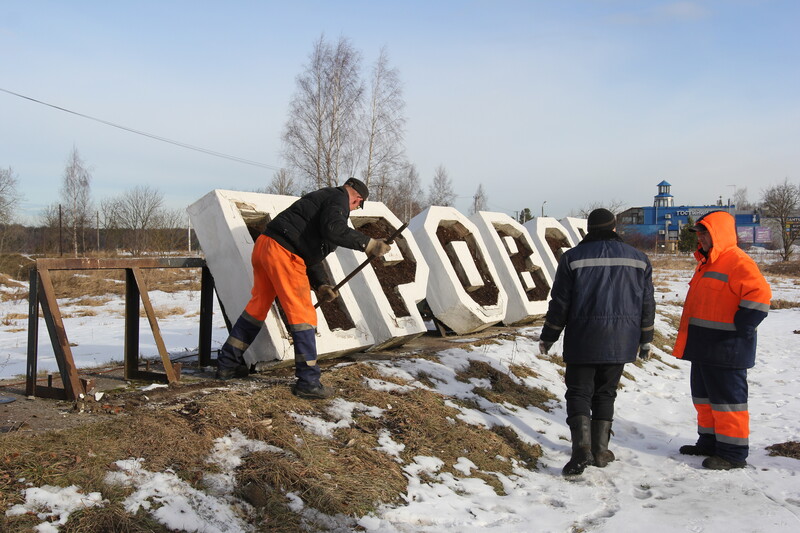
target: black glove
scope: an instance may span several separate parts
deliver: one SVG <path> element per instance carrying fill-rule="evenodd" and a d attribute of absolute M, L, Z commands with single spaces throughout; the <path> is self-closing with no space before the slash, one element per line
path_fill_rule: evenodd
<path fill-rule="evenodd" d="M 370 238 L 369 242 L 365 249 L 365 253 L 371 258 L 377 258 L 383 256 L 390 251 L 391 245 L 386 243 L 384 239 L 376 239 Z"/>
<path fill-rule="evenodd" d="M 322 285 L 316 289 L 317 300 L 321 303 L 327 303 L 332 301 L 339 297 L 338 291 L 335 291 L 332 286 L 328 285 Z"/>
<path fill-rule="evenodd" d="M 544 355 L 548 354 L 549 350 L 553 346 L 554 342 L 540 341 L 539 344 L 540 355 Z"/>
<path fill-rule="evenodd" d="M 651 345 L 648 343 L 643 343 L 639 345 L 638 358 L 644 361 L 648 361 L 651 356 Z"/>

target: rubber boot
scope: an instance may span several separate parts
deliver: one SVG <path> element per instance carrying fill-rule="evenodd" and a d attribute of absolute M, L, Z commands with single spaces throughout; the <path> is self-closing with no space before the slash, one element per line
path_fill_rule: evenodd
<path fill-rule="evenodd" d="M 244 354 L 261 329 L 261 323 L 252 317 L 247 312 L 243 312 L 237 320 L 232 329 L 228 338 L 218 353 L 216 378 L 224 380 L 247 377 L 249 373 L 249 367 L 244 358 Z"/>
<path fill-rule="evenodd" d="M 594 465 L 601 468 L 605 467 L 609 463 L 615 460 L 615 455 L 608 448 L 608 443 L 610 439 L 611 431 L 612 421 L 602 420 L 593 420 L 591 422 L 591 447 L 594 460 Z"/>
<path fill-rule="evenodd" d="M 571 431 L 572 449 L 572 455 L 570 461 L 566 464 L 562 470 L 562 475 L 567 476 L 582 474 L 586 467 L 593 464 L 594 460 L 591 449 L 591 435 L 590 420 L 589 416 L 582 415 L 578 415 L 569 418 L 567 421 Z"/>

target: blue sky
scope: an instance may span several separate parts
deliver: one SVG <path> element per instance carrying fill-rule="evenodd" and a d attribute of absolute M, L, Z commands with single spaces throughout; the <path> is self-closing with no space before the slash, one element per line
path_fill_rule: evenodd
<path fill-rule="evenodd" d="M 560 218 L 595 203 L 650 205 L 659 181 L 670 181 L 677 205 L 706 204 L 746 186 L 750 201 L 758 200 L 762 188 L 785 180 L 800 181 L 800 2 L 785 0 L 636 1 L 632 0 L 353 1 L 233 2 L 173 1 L 73 1 L 3 0 L 0 4 L 0 88 L 127 127 L 278 168 L 282 166 L 280 139 L 295 84 L 317 39 L 348 37 L 369 67 L 384 45 L 402 80 L 407 108 L 406 152 L 427 188 L 438 165 L 446 167 L 459 196 L 456 206 L 465 213 L 479 184 L 487 190 L 490 210 L 512 213 L 525 207 Z M 136 135 L 0 92 L 0 168 L 13 167 L 25 198 L 19 214 L 31 220 L 46 205 L 57 202 L 65 163 L 74 145 L 91 168 L 94 200 L 117 195 L 139 184 L 162 190 L 170 207 L 184 208 L 214 188 L 253 190 L 266 185 L 275 171 L 210 156 Z"/>

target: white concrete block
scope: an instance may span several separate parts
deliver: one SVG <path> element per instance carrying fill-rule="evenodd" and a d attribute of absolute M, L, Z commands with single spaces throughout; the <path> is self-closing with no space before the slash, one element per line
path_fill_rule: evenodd
<path fill-rule="evenodd" d="M 373 261 L 349 282 L 376 343 L 369 349 L 373 351 L 401 345 L 425 333 L 427 328 L 417 306 L 425 297 L 429 272 L 428 266 L 410 230 L 406 228 L 392 245 L 388 261 Z M 350 220 L 354 227 L 368 234 L 378 237 L 387 237 L 403 224 L 383 203 L 367 201 L 362 209 L 351 212 Z M 350 273 L 368 258 L 365 253 L 339 247 L 335 253 L 346 272 Z"/>
<path fill-rule="evenodd" d="M 537 217 L 523 224 L 531 236 L 538 252 L 542 258 L 550 278 L 550 281 L 554 279 L 560 257 L 565 251 L 573 246 L 566 228 L 554 218 L 550 217 Z"/>
<path fill-rule="evenodd" d="M 251 231 L 257 238 L 267 221 L 291 205 L 298 198 L 294 197 L 215 189 L 190 206 L 187 210 L 214 279 L 218 296 L 231 323 L 236 321 L 249 300 L 253 282 L 251 258 L 254 240 L 247 226 L 248 222 L 253 226 L 257 220 L 262 222 Z M 374 341 L 351 288 L 346 286 L 340 292 L 339 304 L 352 323 L 352 327 L 345 329 L 331 328 L 321 308 L 318 308 L 317 349 L 320 358 L 331 357 L 365 349 L 373 345 Z M 244 355 L 248 364 L 294 359 L 290 336 L 279 314 L 277 300 L 266 319 L 265 327 Z M 335 255 L 331 253 L 324 263 L 329 274 L 338 279 L 344 276 L 341 265 Z M 312 302 L 316 300 L 312 293 Z"/>
<path fill-rule="evenodd" d="M 508 254 L 513 256 L 514 254 L 518 253 L 519 250 L 513 237 L 507 235 L 501 239 L 508 253 Z"/>
<path fill-rule="evenodd" d="M 560 222 L 567 231 L 572 247 L 576 246 L 577 244 L 581 242 L 588 232 L 588 228 L 587 219 L 574 217 L 565 217 L 560 220 Z"/>
<path fill-rule="evenodd" d="M 508 325 L 528 322 L 547 313 L 547 303 L 553 279 L 548 274 L 546 265 L 531 236 L 525 227 L 508 215 L 501 213 L 481 211 L 469 218 L 479 230 L 508 298 L 508 306 L 503 322 Z"/>
<path fill-rule="evenodd" d="M 527 291 L 535 289 L 537 285 L 533 279 L 532 273 L 526 270 L 521 271 L 523 272 L 518 272 L 522 283 L 523 288 L 527 293 Z"/>
<path fill-rule="evenodd" d="M 431 206 L 412 219 L 408 225 L 430 269 L 426 297 L 428 305 L 436 318 L 457 334 L 466 334 L 482 330 L 501 321 L 506 314 L 507 298 L 505 290 L 499 281 L 497 272 L 478 230 L 472 222 L 452 207 Z M 469 293 L 460 281 L 453 263 L 446 253 L 442 240 L 447 243 L 456 240 L 465 241 L 478 259 L 476 266 L 486 286 Z"/>
<path fill-rule="evenodd" d="M 465 289 L 469 292 L 476 290 L 484 285 L 477 267 L 471 256 L 468 244 L 464 241 L 451 241 L 445 245 L 445 250 L 453 265 L 458 277 Z"/>

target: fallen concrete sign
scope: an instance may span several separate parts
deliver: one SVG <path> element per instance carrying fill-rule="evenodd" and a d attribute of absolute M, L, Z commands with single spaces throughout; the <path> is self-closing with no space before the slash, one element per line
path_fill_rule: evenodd
<path fill-rule="evenodd" d="M 249 300 L 253 281 L 251 258 L 254 242 L 268 221 L 296 201 L 296 197 L 223 190 L 214 190 L 190 206 L 187 210 L 214 280 L 218 295 L 228 320 L 233 324 Z M 317 344 L 320 359 L 367 349 L 375 342 L 351 288 L 346 285 L 340 291 L 340 298 L 318 308 Z M 294 355 L 289 334 L 280 315 L 279 305 L 275 302 L 267 317 L 264 328 L 244 355 L 247 363 L 272 362 L 293 359 Z M 334 279 L 342 279 L 345 275 L 336 255 L 331 253 L 325 261 L 326 270 Z"/>
<path fill-rule="evenodd" d="M 469 218 L 479 230 L 508 298 L 507 310 L 503 321 L 506 325 L 527 323 L 547 313 L 548 299 L 552 283 L 543 260 L 526 228 L 506 214 L 493 212 L 481 211 Z"/>
<path fill-rule="evenodd" d="M 587 219 L 572 217 L 563 217 L 560 221 L 563 227 L 567 230 L 568 236 L 572 246 L 573 247 L 582 241 L 588 232 L 588 228 Z"/>
<path fill-rule="evenodd" d="M 563 252 L 572 247 L 567 229 L 553 217 L 537 217 L 523 224 L 529 232 L 536 246 L 537 250 L 543 259 L 551 280 L 554 280 L 559 261 Z"/>
<path fill-rule="evenodd" d="M 395 240 L 389 253 L 380 260 L 374 260 L 348 282 L 357 297 L 359 305 L 373 336 L 375 344 L 370 350 L 378 350 L 400 345 L 425 333 L 427 328 L 416 305 L 425 298 L 429 271 L 428 266 L 410 230 L 406 229 Z M 373 238 L 387 238 L 403 225 L 384 203 L 367 201 L 362 208 L 352 212 L 350 218 L 353 227 Z M 335 253 L 346 273 L 352 272 L 368 258 L 363 252 L 338 247 Z"/>
<path fill-rule="evenodd" d="M 430 269 L 426 294 L 427 304 L 436 319 L 456 333 L 463 334 L 479 331 L 503 320 L 507 306 L 507 296 L 478 229 L 471 221 L 452 207 L 431 206 L 410 220 L 409 227 Z"/>

